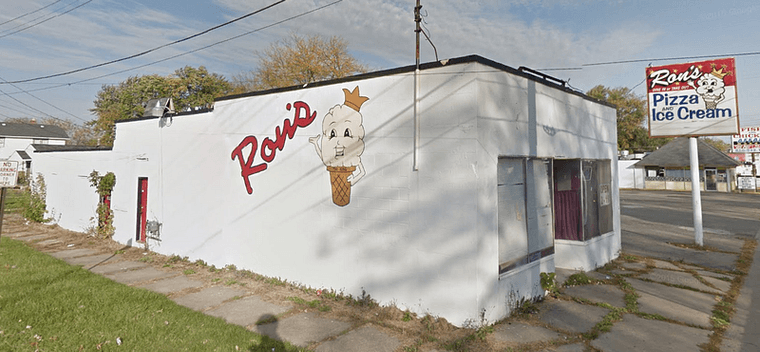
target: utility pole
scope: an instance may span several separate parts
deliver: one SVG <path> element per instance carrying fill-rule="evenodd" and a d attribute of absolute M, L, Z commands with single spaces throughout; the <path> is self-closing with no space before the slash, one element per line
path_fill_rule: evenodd
<path fill-rule="evenodd" d="M 755 153 L 753 152 L 751 153 L 752 159 L 752 170 L 753 184 L 755 185 L 754 192 L 757 193 L 758 186 L 757 181 L 757 169 L 756 164 Z"/>
<path fill-rule="evenodd" d="M 416 0 L 416 5 L 414 9 L 414 13 L 416 26 L 415 30 L 416 36 L 416 69 L 419 70 L 420 60 L 420 43 L 421 21 L 421 7 L 420 0 Z"/>

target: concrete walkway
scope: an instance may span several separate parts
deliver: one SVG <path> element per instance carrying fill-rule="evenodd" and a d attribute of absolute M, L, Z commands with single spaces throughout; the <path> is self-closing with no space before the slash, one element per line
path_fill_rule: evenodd
<path fill-rule="evenodd" d="M 493 327 L 478 346 L 491 350 L 566 351 L 697 351 L 710 344 L 716 320 L 713 310 L 721 305 L 739 274 L 735 270 L 746 238 L 724 235 L 706 237 L 707 245 L 715 244 L 716 251 L 703 251 L 660 242 L 653 256 L 625 254 L 614 263 L 594 272 L 580 273 L 568 270 L 558 270 L 557 279 L 561 288 L 559 293 L 536 305 L 533 311 L 503 321 Z M 317 309 L 305 311 L 296 305 L 270 303 L 264 296 L 249 292 L 242 288 L 220 284 L 204 288 L 204 284 L 170 268 L 157 268 L 139 261 L 127 260 L 120 254 L 104 253 L 87 248 L 67 247 L 56 238 L 54 233 L 30 232 L 22 226 L 4 228 L 4 236 L 27 242 L 55 257 L 127 285 L 143 288 L 164 294 L 179 304 L 268 336 L 320 352 L 345 351 L 409 351 L 416 347 L 401 344 L 403 332 L 382 327 L 367 321 L 360 323 L 324 318 Z M 760 257 L 755 252 L 755 262 L 735 306 L 737 310 L 732 324 L 717 347 L 722 351 L 758 351 L 758 320 L 757 301 L 760 289 Z M 435 349 L 424 347 L 418 351 L 444 351 L 442 346 Z"/>

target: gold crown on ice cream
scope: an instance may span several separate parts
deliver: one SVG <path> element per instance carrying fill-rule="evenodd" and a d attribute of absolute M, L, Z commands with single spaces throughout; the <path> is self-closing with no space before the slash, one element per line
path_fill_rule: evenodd
<path fill-rule="evenodd" d="M 722 79 L 727 75 L 731 74 L 733 72 L 729 71 L 724 73 L 723 70 L 727 68 L 727 65 L 722 65 L 722 66 L 720 70 L 716 70 L 716 65 L 717 64 L 713 63 L 711 64 L 712 68 L 712 72 L 709 73 L 713 75 L 721 79 Z"/>
<path fill-rule="evenodd" d="M 366 102 L 370 98 L 366 97 L 360 96 L 358 86 L 356 86 L 353 91 L 349 92 L 349 90 L 343 87 L 343 91 L 345 96 L 345 100 L 344 105 L 348 106 L 355 110 L 359 112 L 362 104 Z"/>

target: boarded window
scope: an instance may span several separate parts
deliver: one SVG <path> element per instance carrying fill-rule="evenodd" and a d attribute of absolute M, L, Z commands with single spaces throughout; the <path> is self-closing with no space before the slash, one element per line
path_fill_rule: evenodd
<path fill-rule="evenodd" d="M 552 163 L 551 159 L 529 158 L 499 158 L 497 172 L 499 270 L 501 274 L 554 253 L 553 241 L 554 235 L 552 192 L 553 188 Z"/>

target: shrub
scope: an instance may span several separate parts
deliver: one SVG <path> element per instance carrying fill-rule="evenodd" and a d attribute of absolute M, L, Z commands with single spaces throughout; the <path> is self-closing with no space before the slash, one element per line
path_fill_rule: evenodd
<path fill-rule="evenodd" d="M 23 212 L 23 216 L 28 220 L 41 223 L 50 221 L 50 218 L 45 218 L 46 208 L 46 187 L 44 177 L 40 174 L 38 174 L 35 181 L 30 183 L 25 189 L 22 196 Z"/>
<path fill-rule="evenodd" d="M 96 188 L 96 192 L 99 196 L 99 202 L 96 210 L 97 222 L 96 234 L 100 237 L 105 238 L 111 237 L 115 231 L 113 224 L 114 213 L 110 207 L 110 197 L 116 182 L 115 173 L 109 172 L 102 176 L 94 169 L 89 176 L 89 179 L 92 186 Z"/>

